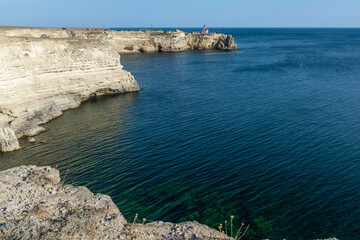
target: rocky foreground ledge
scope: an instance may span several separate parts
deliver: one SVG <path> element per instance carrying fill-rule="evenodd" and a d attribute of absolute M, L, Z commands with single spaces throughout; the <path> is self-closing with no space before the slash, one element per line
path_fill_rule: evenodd
<path fill-rule="evenodd" d="M 159 222 L 155 222 L 143 224 L 135 224 L 127 222 L 109 196 L 101 194 L 94 195 L 85 187 L 77 187 L 70 185 L 64 185 L 59 176 L 59 171 L 50 167 L 22 166 L 0 172 L 0 239 L 37 239 L 60 240 L 73 239 L 82 239 L 86 240 L 95 239 L 103 240 L 122 239 L 192 239 L 231 239 L 225 235 L 197 222 L 186 222 L 178 224 Z"/>

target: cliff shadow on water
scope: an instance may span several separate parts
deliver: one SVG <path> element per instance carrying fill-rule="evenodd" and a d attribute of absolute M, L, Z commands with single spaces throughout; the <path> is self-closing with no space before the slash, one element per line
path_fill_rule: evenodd
<path fill-rule="evenodd" d="M 129 110 L 130 112 L 138 97 L 139 92 L 133 92 L 106 96 L 95 96 L 82 103 L 79 108 L 67 110 L 62 116 L 53 120 L 48 123 L 43 125 L 48 131 L 44 132 L 39 135 L 35 136 L 36 143 L 31 143 L 25 138 L 18 139 L 23 147 L 21 150 L 9 153 L 4 153 L 0 152 L 0 170 L 4 170 L 10 168 L 26 164 L 37 165 L 41 166 L 48 165 L 54 166 L 58 165 L 60 170 L 72 169 L 70 173 L 76 174 L 77 169 L 82 169 L 85 173 L 88 169 L 91 173 L 91 167 L 87 168 L 102 160 L 96 156 L 101 156 L 101 152 L 111 151 L 111 146 L 109 146 L 99 152 L 99 148 L 106 146 L 109 140 L 109 134 L 115 130 L 121 132 L 129 124 L 135 124 L 135 122 L 127 117 Z M 65 156 L 64 151 L 68 153 Z"/>

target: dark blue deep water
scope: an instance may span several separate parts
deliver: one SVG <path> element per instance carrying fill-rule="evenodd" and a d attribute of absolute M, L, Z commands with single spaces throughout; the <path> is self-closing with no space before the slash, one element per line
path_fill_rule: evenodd
<path fill-rule="evenodd" d="M 141 87 L 141 92 L 93 99 L 83 104 L 79 109 L 67 111 L 64 115 L 46 125 L 50 130 L 38 136 L 38 140 L 47 140 L 48 144 L 20 142 L 25 149 L 12 153 L 0 154 L 0 169 L 29 164 L 59 166 L 63 174 L 69 169 L 67 182 L 90 187 L 91 191 L 109 194 L 127 219 L 132 219 L 136 213 L 150 220 L 175 221 L 196 220 L 214 227 L 234 214 L 237 226 L 242 221 L 251 224 L 249 238 L 256 239 L 263 237 L 275 239 L 309 239 L 331 237 L 343 239 L 359 239 L 360 233 L 360 29 L 220 29 L 225 33 L 231 33 L 235 38 L 240 50 L 232 51 L 196 51 L 122 56 L 121 60 L 125 69 L 131 71 Z"/>

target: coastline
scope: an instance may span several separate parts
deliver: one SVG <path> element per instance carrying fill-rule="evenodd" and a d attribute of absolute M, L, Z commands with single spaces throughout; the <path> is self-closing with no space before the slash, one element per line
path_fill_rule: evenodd
<path fill-rule="evenodd" d="M 186 34 L 182 31 L 157 33 L 129 31 L 123 32 L 98 30 L 51 28 L 0 27 L 0 86 L 2 90 L 0 94 L 0 143 L 2 152 L 8 152 L 20 149 L 18 139 L 27 136 L 34 136 L 46 130 L 42 125 L 62 115 L 64 111 L 79 107 L 81 103 L 94 96 L 124 93 L 141 90 L 131 73 L 124 70 L 120 60 L 120 54 L 127 53 L 177 52 L 189 49 L 235 49 L 236 45 L 232 37 L 221 34 L 197 35 Z M 231 239 L 227 236 L 196 222 L 187 222 L 178 224 L 158 222 L 153 222 L 146 224 L 131 224 L 126 221 L 110 198 L 105 195 L 98 194 L 94 196 L 87 188 L 63 185 L 58 171 L 50 167 L 22 166 L 0 172 L 1 192 L 0 202 L 6 207 L 1 209 L 0 226 L 0 236 L 4 238 L 19 237 L 49 239 L 106 239 L 186 239 L 190 238 L 203 239 Z M 91 229 L 85 226 L 84 222 L 91 223 Z M 13 185 L 15 181 L 23 186 Z M 21 204 L 12 204 L 19 200 Z"/>
<path fill-rule="evenodd" d="M 206 50 L 210 49 L 227 50 L 237 49 L 237 46 L 232 36 L 219 33 L 214 33 L 202 34 L 199 32 L 195 32 L 189 33 L 178 30 L 172 31 L 149 31 L 121 30 L 121 31 L 109 29 L 75 28 L 47 28 L 25 27 L 0 27 L 0 37 L 38 38 L 42 37 L 46 39 L 101 40 L 110 42 L 116 49 L 119 54 L 132 53 L 174 52 L 177 52 L 189 50 Z"/>
<path fill-rule="evenodd" d="M 131 223 L 132 221 L 131 220 L 127 223 Z M 19 165 L 20 165 L 20 164 L 19 163 Z M 55 167 L 55 164 L 54 165 Z"/>
<path fill-rule="evenodd" d="M 17 139 L 26 136 L 34 136 L 45 130 L 40 125 L 62 115 L 65 110 L 78 107 L 85 100 L 92 96 L 115 94 L 141 90 L 133 76 L 122 67 L 120 60 L 120 54 L 127 53 L 176 52 L 191 49 L 236 49 L 237 47 L 231 35 L 217 34 L 187 34 L 181 31 L 167 32 L 118 31 L 56 28 L 1 27 L 0 27 L 0 53 L 1 69 L 0 86 L 2 90 L 0 98 L 0 137 L 1 151 L 6 152 L 21 149 Z"/>

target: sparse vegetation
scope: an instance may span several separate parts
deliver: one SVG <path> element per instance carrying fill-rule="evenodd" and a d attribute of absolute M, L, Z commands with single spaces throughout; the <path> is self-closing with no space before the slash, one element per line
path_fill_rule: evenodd
<path fill-rule="evenodd" d="M 67 169 L 65 174 L 63 178 L 62 179 L 59 184 L 61 185 L 61 186 L 65 184 L 66 179 L 70 170 L 68 169 Z"/>
<path fill-rule="evenodd" d="M 249 230 L 250 224 L 247 224 L 245 227 L 245 223 L 241 223 L 241 224 L 235 236 L 233 234 L 233 221 L 234 217 L 232 214 L 230 217 L 230 231 L 229 229 L 228 222 L 226 219 L 224 222 L 224 226 L 221 222 L 218 226 L 218 231 L 234 239 L 235 240 L 239 240 L 243 238 Z M 132 222 L 132 224 L 136 224 L 139 219 L 138 220 L 139 215 L 136 213 L 134 218 Z M 141 224 L 145 224 L 147 220 L 146 218 L 142 218 L 142 220 Z"/>
<path fill-rule="evenodd" d="M 230 217 L 231 226 L 230 224 L 230 236 L 228 233 L 228 229 L 227 222 L 229 221 L 225 220 L 224 223 L 224 230 L 222 230 L 223 228 L 223 226 L 221 222 L 218 227 L 219 231 L 229 236 L 229 237 L 236 239 L 234 240 L 239 240 L 243 238 L 245 235 L 250 226 L 250 224 L 248 224 L 244 229 L 245 224 L 243 223 L 241 223 L 241 224 L 235 237 L 236 238 L 234 238 L 233 231 L 233 225 L 232 220 L 233 222 L 234 217 L 232 214 Z"/>

